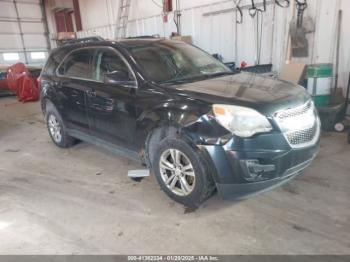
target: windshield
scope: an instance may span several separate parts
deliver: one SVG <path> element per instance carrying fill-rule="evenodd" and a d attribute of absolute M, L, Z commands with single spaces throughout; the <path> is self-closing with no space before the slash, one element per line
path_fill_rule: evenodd
<path fill-rule="evenodd" d="M 146 45 L 129 47 L 129 50 L 136 61 L 144 71 L 148 78 L 157 83 L 172 83 L 199 80 L 225 74 L 230 74 L 232 73 L 229 68 L 222 63 L 203 51 L 197 48 L 187 44 L 179 42 L 159 41 L 160 42 L 148 43 Z"/>

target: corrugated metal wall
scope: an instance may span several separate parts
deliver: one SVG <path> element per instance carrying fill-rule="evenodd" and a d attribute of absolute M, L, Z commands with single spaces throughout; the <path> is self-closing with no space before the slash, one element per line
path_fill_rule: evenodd
<path fill-rule="evenodd" d="M 195 45 L 196 45 L 211 53 L 218 53 L 222 55 L 225 61 L 246 61 L 252 66 L 256 60 L 256 21 L 249 16 L 248 11 L 244 10 L 244 22 L 238 25 L 236 31 L 235 20 L 236 11 L 225 12 L 209 15 L 213 12 L 225 10 L 234 7 L 233 0 L 222 1 L 214 0 L 181 0 L 180 4 L 182 11 L 182 35 L 192 35 Z M 334 61 L 337 17 L 339 8 L 343 10 L 343 27 L 341 40 L 340 85 L 345 87 L 350 69 L 350 52 L 348 46 L 350 42 L 350 32 L 346 27 L 350 22 L 350 0 L 308 0 L 308 7 L 304 15 L 312 18 L 316 26 L 316 31 L 308 35 L 310 50 L 309 58 L 294 60 L 308 63 L 328 63 Z M 276 71 L 280 70 L 285 61 L 287 49 L 289 23 L 295 11 L 292 4 L 289 8 L 282 8 L 273 4 L 274 1 L 269 1 L 267 12 L 263 14 L 263 25 L 261 63 L 272 63 Z M 162 21 L 161 8 L 154 3 L 161 4 L 162 0 L 132 0 L 127 35 L 132 36 L 158 34 L 166 38 L 176 29 L 172 19 L 173 14 L 169 13 L 169 22 L 165 24 Z M 77 33 L 81 37 L 98 34 L 106 38 L 114 39 L 114 25 L 117 13 L 118 0 L 106 0 L 102 1 L 88 0 L 80 0 L 82 19 L 84 31 Z M 249 5 L 251 0 L 241 0 L 241 6 Z M 237 44 L 237 52 L 235 47 Z"/>
<path fill-rule="evenodd" d="M 40 64 L 45 61 L 49 47 L 45 26 L 43 22 L 43 15 L 40 0 L 0 0 L 0 64 L 12 64 L 20 61 L 29 63 L 30 64 Z"/>

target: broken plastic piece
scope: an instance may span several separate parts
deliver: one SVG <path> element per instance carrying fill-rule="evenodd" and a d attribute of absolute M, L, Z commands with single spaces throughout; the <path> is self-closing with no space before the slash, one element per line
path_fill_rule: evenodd
<path fill-rule="evenodd" d="M 150 170 L 148 169 L 144 169 L 142 170 L 129 170 L 128 173 L 128 177 L 133 178 L 141 178 L 150 176 Z"/>

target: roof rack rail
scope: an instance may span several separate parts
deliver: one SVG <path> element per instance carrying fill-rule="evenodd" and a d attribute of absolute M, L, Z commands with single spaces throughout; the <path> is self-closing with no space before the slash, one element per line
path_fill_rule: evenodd
<path fill-rule="evenodd" d="M 124 38 L 127 39 L 135 39 L 150 38 L 158 38 L 161 36 L 157 35 L 146 35 L 142 36 L 136 36 Z"/>
<path fill-rule="evenodd" d="M 98 36 L 93 36 L 95 37 L 90 37 L 74 39 L 66 40 L 62 41 L 62 45 L 66 45 L 83 43 L 96 42 L 100 41 L 104 41 L 104 39 L 102 37 Z"/>

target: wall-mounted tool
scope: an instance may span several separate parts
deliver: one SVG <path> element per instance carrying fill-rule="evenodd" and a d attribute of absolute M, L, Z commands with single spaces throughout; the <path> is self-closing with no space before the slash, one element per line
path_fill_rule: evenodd
<path fill-rule="evenodd" d="M 263 15 L 262 13 L 266 11 L 266 0 L 263 0 L 263 2 L 262 9 L 256 7 L 255 2 L 254 0 L 251 0 L 252 5 L 251 6 L 249 9 L 249 14 L 252 18 L 256 18 L 256 54 L 255 65 L 259 65 L 260 63 L 261 52 L 262 44 L 263 21 Z"/>
<path fill-rule="evenodd" d="M 180 1 L 178 0 L 176 0 L 176 10 L 174 12 L 174 22 L 176 26 L 177 30 L 177 34 L 180 35 L 181 35 L 181 16 Z"/>
<path fill-rule="evenodd" d="M 252 7 L 251 3 L 246 5 L 241 5 L 232 7 L 215 11 L 206 12 L 202 14 L 204 17 L 222 14 L 225 13 L 232 13 L 230 12 L 235 11 L 239 8 L 242 12 L 242 16 L 244 15 L 243 11 L 251 9 Z M 263 9 L 259 9 L 263 11 L 267 10 L 267 6 L 270 5 L 275 5 L 275 4 L 281 7 L 285 8 L 289 7 L 290 3 L 290 0 L 264 0 L 266 1 L 258 2 L 254 2 L 254 5 L 257 10 L 258 8 L 259 7 L 263 7 Z M 238 2 L 242 2 L 244 1 L 233 0 L 234 3 Z"/>
<path fill-rule="evenodd" d="M 283 8 L 286 8 L 290 6 L 290 0 L 275 0 L 275 3 L 279 6 Z"/>
<path fill-rule="evenodd" d="M 243 14 L 242 10 L 240 6 L 240 4 L 242 0 L 233 0 L 233 2 L 235 6 L 235 15 L 236 19 L 235 26 L 235 64 L 238 64 L 238 25 L 243 23 Z"/>
<path fill-rule="evenodd" d="M 334 86 L 333 97 L 334 95 L 335 97 L 338 86 L 339 72 L 340 50 L 341 35 L 342 23 L 342 10 L 339 10 L 338 12 L 338 16 L 337 33 L 337 37 L 336 41 L 337 41 L 336 48 L 336 52 L 335 71 L 335 77 Z"/>
<path fill-rule="evenodd" d="M 257 8 L 255 4 L 255 0 L 251 0 L 251 8 L 249 8 L 249 13 L 251 17 L 255 17 L 258 12 L 265 12 L 266 10 L 266 0 L 263 0 L 263 9 Z"/>
<path fill-rule="evenodd" d="M 298 14 L 297 12 L 297 27 L 300 28 L 301 28 L 303 24 L 303 20 L 304 12 L 306 9 L 307 8 L 307 4 L 306 0 L 296 0 Z"/>
<path fill-rule="evenodd" d="M 258 26 L 257 31 L 257 54 L 256 61 L 257 65 L 260 61 L 260 55 L 259 55 L 261 47 L 261 42 L 262 30 L 263 22 L 262 24 L 263 16 L 260 16 L 263 12 L 267 10 L 267 6 L 269 5 L 273 6 L 274 9 L 276 4 L 277 5 L 283 8 L 286 8 L 290 6 L 290 0 L 260 0 L 259 2 L 255 0 L 251 0 L 250 4 L 242 4 L 246 1 L 238 0 L 232 0 L 234 5 L 234 6 L 229 8 L 203 13 L 203 17 L 213 16 L 221 14 L 226 13 L 236 12 L 235 33 L 235 60 L 236 64 L 239 64 L 238 53 L 238 45 L 237 41 L 238 37 L 238 24 L 242 24 L 244 19 L 244 10 L 248 10 L 249 14 L 254 18 L 256 17 L 259 12 L 257 22 Z M 273 43 L 273 33 L 272 35 L 272 39 L 271 43 Z M 261 28 L 259 31 L 259 26 L 261 23 Z M 273 16 L 275 13 L 273 10 Z"/>
<path fill-rule="evenodd" d="M 250 0 L 252 1 L 252 5 L 250 9 L 249 7 L 249 15 L 254 18 L 256 15 L 258 11 L 258 9 L 256 8 L 254 0 Z"/>
<path fill-rule="evenodd" d="M 290 31 L 292 55 L 294 57 L 308 57 L 308 41 L 306 37 L 306 30 L 303 25 L 303 23 L 304 13 L 307 7 L 307 3 L 306 0 L 295 0 L 296 4 L 297 14 L 297 18 L 292 20 L 291 24 L 290 25 Z"/>
<path fill-rule="evenodd" d="M 241 0 L 233 0 L 233 2 L 235 5 L 236 11 L 238 15 L 239 13 L 239 18 L 237 14 L 236 16 L 236 23 L 238 24 L 242 24 L 243 22 L 243 12 L 240 6 L 239 7 Z"/>

